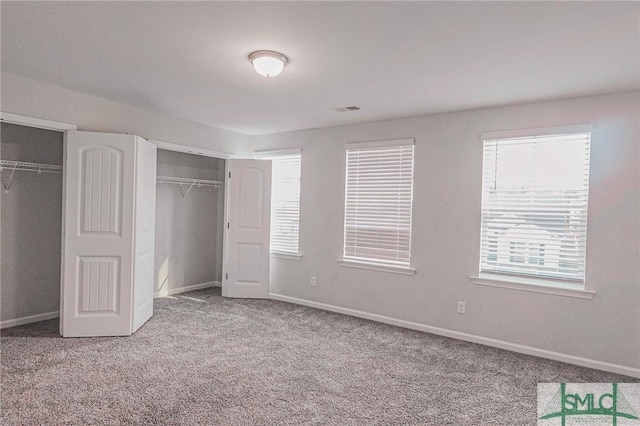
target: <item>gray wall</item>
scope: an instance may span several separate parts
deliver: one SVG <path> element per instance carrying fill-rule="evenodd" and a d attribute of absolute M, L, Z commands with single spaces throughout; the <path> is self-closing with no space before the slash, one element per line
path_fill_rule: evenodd
<path fill-rule="evenodd" d="M 39 174 L 32 172 L 16 171 L 9 192 L 5 194 L 4 188 L 0 188 L 1 208 L 0 221 L 2 229 L 1 236 L 0 305 L 0 319 L 4 321 L 34 315 L 59 311 L 60 287 L 62 201 L 62 174 Z M 63 134 L 58 132 L 1 123 L 1 159 L 62 165 L 63 145 Z M 8 181 L 10 172 L 4 171 L 2 175 L 4 183 Z"/>
<path fill-rule="evenodd" d="M 640 91 L 391 120 L 365 124 L 269 135 L 251 138 L 254 150 L 302 148 L 301 195 L 301 262 L 271 257 L 271 292 L 282 295 L 351 309 L 571 356 L 638 369 L 640 361 L 640 148 L 638 122 L 640 107 Z M 597 292 L 592 300 L 588 300 L 475 285 L 469 279 L 478 272 L 479 258 L 482 159 L 481 132 L 560 126 L 574 124 L 592 124 L 586 279 L 586 287 Z M 412 262 L 418 271 L 414 277 L 342 267 L 335 261 L 342 256 L 344 200 L 344 143 L 415 137 L 415 170 Z M 456 314 L 457 300 L 466 301 L 466 315 Z M 309 286 L 310 275 L 317 275 L 317 287 Z"/>
<path fill-rule="evenodd" d="M 241 154 L 246 148 L 249 137 L 241 134 L 146 110 L 106 100 L 3 72 L 0 77 L 2 90 L 2 112 L 11 113 L 77 125 L 79 130 L 114 133 L 128 133 L 151 139 L 233 154 Z"/>
<path fill-rule="evenodd" d="M 162 293 L 193 285 L 216 281 L 221 282 L 222 266 L 222 245 L 224 194 L 224 186 L 215 188 L 195 187 L 183 198 L 178 185 L 162 183 L 158 183 L 156 202 L 155 271 L 155 291 Z M 224 160 L 162 150 L 158 150 L 158 165 L 157 172 L 159 176 L 195 178 L 224 181 Z M 182 191 L 186 193 L 187 187 L 183 187 Z"/>

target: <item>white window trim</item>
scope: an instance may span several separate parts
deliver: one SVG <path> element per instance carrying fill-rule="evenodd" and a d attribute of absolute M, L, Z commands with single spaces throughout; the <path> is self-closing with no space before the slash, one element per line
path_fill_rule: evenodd
<path fill-rule="evenodd" d="M 501 273 L 481 272 L 476 276 L 469 277 L 473 284 L 531 292 L 548 294 L 585 299 L 592 299 L 596 292 L 588 290 L 584 280 L 574 282 L 543 277 L 522 277 Z M 485 140 L 505 139 L 535 136 L 544 136 L 564 134 L 587 133 L 593 133 L 593 124 L 576 124 L 573 125 L 502 131 L 486 132 L 480 133 L 480 139 L 483 144 Z"/>
<path fill-rule="evenodd" d="M 410 266 L 404 266 L 386 265 L 382 263 L 367 262 L 363 260 L 347 259 L 343 257 L 336 260 L 339 266 L 383 272 L 394 273 L 404 275 L 415 275 L 416 270 Z M 350 149 L 389 147 L 407 145 L 415 145 L 415 138 L 403 138 L 401 139 L 385 140 L 365 142 L 356 142 L 346 143 L 342 146 L 345 152 Z M 415 163 L 415 151 L 414 153 L 414 165 Z M 345 176 L 345 186 L 346 184 L 346 174 Z M 415 164 L 414 166 L 414 175 L 415 173 Z M 412 233 L 413 231 L 413 222 L 412 224 Z M 343 245 L 344 243 L 344 234 L 343 236 Z M 412 215 L 412 223 L 413 221 L 413 213 Z"/>
<path fill-rule="evenodd" d="M 539 136 L 543 136 L 578 133 L 589 133 L 593 131 L 593 126 L 589 124 L 578 124 L 574 125 L 538 128 L 488 132 L 481 133 L 481 142 L 485 140 L 517 138 L 524 137 L 529 137 L 533 135 Z"/>
<path fill-rule="evenodd" d="M 254 151 L 252 155 L 253 159 L 264 160 L 272 160 L 274 157 L 292 155 L 302 155 L 302 148 L 291 148 L 293 149 L 269 150 L 262 150 Z M 302 260 L 303 256 L 298 247 L 298 253 L 284 252 L 276 250 L 270 250 L 270 256 L 281 259 L 298 261 Z M 300 240 L 300 231 L 299 229 L 298 238 L 298 245 Z M 301 213 L 299 209 L 299 221 L 300 219 Z"/>
<path fill-rule="evenodd" d="M 562 281 L 557 281 L 524 277 L 518 277 L 499 274 L 490 274 L 484 273 L 477 276 L 471 276 L 470 278 L 473 284 L 529 292 L 539 293 L 584 299 L 593 299 L 595 292 L 585 289 L 582 284 L 573 284 Z"/>
<path fill-rule="evenodd" d="M 367 142 L 360 142 L 344 143 L 344 150 L 351 149 L 373 148 L 382 147 L 389 147 L 407 145 L 415 145 L 415 138 L 402 138 L 404 139 L 386 140 Z"/>
<path fill-rule="evenodd" d="M 271 250 L 270 255 L 277 258 L 288 260 L 293 260 L 298 261 L 302 260 L 303 256 L 302 254 L 298 253 L 293 253 L 276 251 L 272 251 Z"/>
<path fill-rule="evenodd" d="M 410 267 L 396 266 L 388 265 L 384 265 L 376 263 L 369 263 L 362 261 L 358 261 L 347 259 L 341 258 L 337 260 L 339 266 L 376 271 L 381 272 L 385 272 L 412 276 L 416 274 L 416 270 Z"/>

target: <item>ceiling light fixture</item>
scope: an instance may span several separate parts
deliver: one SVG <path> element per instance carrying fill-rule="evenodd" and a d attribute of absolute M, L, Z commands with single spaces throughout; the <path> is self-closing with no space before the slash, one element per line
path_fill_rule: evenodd
<path fill-rule="evenodd" d="M 284 68 L 288 63 L 288 59 L 284 54 L 272 51 L 263 50 L 259 51 L 255 51 L 249 55 L 249 60 L 252 64 L 256 72 L 266 77 L 274 77 L 280 74 Z"/>

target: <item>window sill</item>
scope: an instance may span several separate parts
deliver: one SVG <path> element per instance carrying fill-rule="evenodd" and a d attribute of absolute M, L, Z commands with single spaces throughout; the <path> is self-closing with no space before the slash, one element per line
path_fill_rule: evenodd
<path fill-rule="evenodd" d="M 538 279 L 532 279 L 508 276 L 488 274 L 479 274 L 481 275 L 471 277 L 472 284 L 531 292 L 584 299 L 592 299 L 596 292 L 582 289 L 577 285 L 568 284 L 557 281 Z"/>
<path fill-rule="evenodd" d="M 271 256 L 276 257 L 282 259 L 290 260 L 294 260 L 298 261 L 302 260 L 303 255 L 298 253 L 272 252 L 274 251 L 270 252 Z"/>
<path fill-rule="evenodd" d="M 405 275 L 415 275 L 416 271 L 417 270 L 406 267 L 384 265 L 368 263 L 352 261 L 350 260 L 338 259 L 337 261 L 340 266 L 377 271 L 382 272 L 393 273 Z"/>

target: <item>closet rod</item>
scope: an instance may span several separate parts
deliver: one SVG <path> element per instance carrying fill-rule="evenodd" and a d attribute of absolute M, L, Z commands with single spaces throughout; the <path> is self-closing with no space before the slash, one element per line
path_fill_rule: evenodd
<path fill-rule="evenodd" d="M 8 182 L 6 184 L 2 182 L 5 192 L 8 193 L 14 177 L 15 171 L 28 171 L 37 172 L 38 174 L 45 173 L 62 173 L 63 166 L 46 164 L 26 162 L 22 162 L 7 160 L 0 160 L 0 172 L 6 169 L 11 171 Z"/>
<path fill-rule="evenodd" d="M 0 171 L 4 170 L 5 168 L 9 168 L 13 170 L 28 171 L 34 171 L 40 173 L 62 173 L 63 167 L 60 165 L 44 164 L 38 163 L 22 162 L 6 160 L 0 160 Z"/>
<path fill-rule="evenodd" d="M 212 187 L 215 189 L 224 184 L 222 183 L 224 182 L 211 180 L 201 179 L 185 178 L 179 177 L 161 176 L 157 176 L 157 182 L 162 183 L 177 184 L 181 186 L 180 191 L 183 198 L 192 190 L 194 186 L 199 187 Z M 185 193 L 182 192 L 182 185 L 189 185 L 189 187 Z"/>

